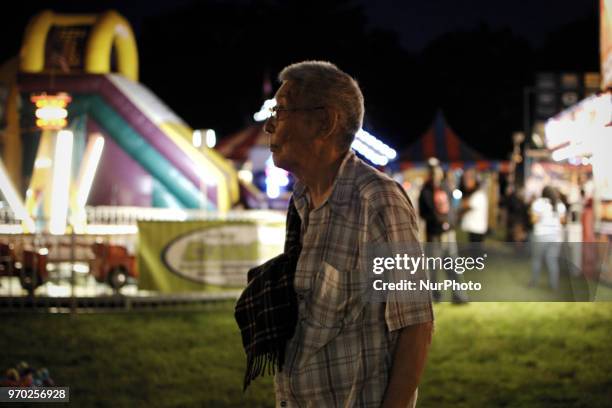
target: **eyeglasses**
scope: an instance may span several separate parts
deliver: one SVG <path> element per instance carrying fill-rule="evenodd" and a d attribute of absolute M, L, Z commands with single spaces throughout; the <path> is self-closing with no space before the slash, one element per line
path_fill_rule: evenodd
<path fill-rule="evenodd" d="M 280 120 L 282 120 L 282 112 L 308 111 L 324 109 L 326 108 L 323 106 L 312 107 L 298 108 L 286 108 L 278 106 L 273 106 L 275 107 L 269 108 L 270 116 L 271 119 Z"/>

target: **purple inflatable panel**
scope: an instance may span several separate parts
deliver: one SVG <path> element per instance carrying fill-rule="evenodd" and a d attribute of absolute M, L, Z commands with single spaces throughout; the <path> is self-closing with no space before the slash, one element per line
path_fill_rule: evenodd
<path fill-rule="evenodd" d="M 88 200 L 87 205 L 98 206 L 108 205 L 117 206 L 134 206 L 151 207 L 153 177 L 116 144 L 113 139 L 105 134 L 95 122 L 90 119 L 87 124 L 89 136 L 94 132 L 100 132 L 104 137 L 105 141 L 104 148 Z"/>

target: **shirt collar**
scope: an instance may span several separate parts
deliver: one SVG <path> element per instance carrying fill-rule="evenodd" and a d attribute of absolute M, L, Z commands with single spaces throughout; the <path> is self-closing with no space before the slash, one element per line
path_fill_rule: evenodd
<path fill-rule="evenodd" d="M 349 150 L 343 159 L 333 183 L 331 194 L 326 201 L 335 211 L 344 206 L 350 203 L 352 193 L 354 189 L 355 173 L 355 166 L 358 159 L 353 151 Z M 301 216 L 308 203 L 306 191 L 306 186 L 298 180 L 294 185 L 293 195 L 296 206 Z M 342 210 L 337 212 L 343 214 Z"/>

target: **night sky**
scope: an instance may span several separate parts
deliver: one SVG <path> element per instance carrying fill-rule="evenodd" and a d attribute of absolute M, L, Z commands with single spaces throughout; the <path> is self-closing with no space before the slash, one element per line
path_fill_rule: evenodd
<path fill-rule="evenodd" d="M 363 3 L 371 24 L 397 31 L 403 46 L 412 51 L 419 51 L 434 39 L 442 34 L 458 30 L 468 30 L 484 22 L 495 28 L 507 27 L 534 45 L 542 45 L 547 35 L 564 24 L 568 24 L 597 11 L 598 2 L 593 0 L 442 0 L 416 1 L 380 0 Z"/>
<path fill-rule="evenodd" d="M 0 32 L 0 63 L 17 54 L 26 21 L 44 7 L 59 12 L 96 12 L 114 8 L 130 20 L 136 33 L 140 54 L 140 79 L 193 128 L 214 128 L 221 137 L 244 128 L 263 100 L 262 84 L 265 78 L 273 79 L 283 66 L 304 59 L 328 59 L 356 77 L 362 86 L 366 100 L 366 128 L 399 150 L 411 143 L 429 126 L 437 109 L 442 109 L 451 125 L 460 136 L 475 148 L 491 158 L 505 158 L 511 147 L 511 133 L 522 128 L 522 88 L 532 85 L 535 73 L 542 71 L 598 71 L 598 41 L 597 0 L 488 0 L 371 1 L 196 1 L 177 0 L 165 2 L 157 1 L 22 2 L 12 11 L 4 12 Z"/>

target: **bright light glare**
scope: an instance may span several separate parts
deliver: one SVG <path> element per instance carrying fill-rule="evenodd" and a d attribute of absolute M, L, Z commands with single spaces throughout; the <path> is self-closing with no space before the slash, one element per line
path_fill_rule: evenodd
<path fill-rule="evenodd" d="M 279 197 L 280 195 L 280 187 L 277 185 L 273 185 L 275 184 L 268 183 L 266 186 L 266 194 L 267 194 L 269 198 L 273 198 L 274 199 Z"/>
<path fill-rule="evenodd" d="M 286 187 L 289 183 L 288 172 L 275 166 L 272 159 L 271 155 L 266 162 L 266 167 L 265 171 L 266 177 L 265 184 L 266 182 L 266 194 L 271 198 L 278 198 L 280 195 L 281 187 Z"/>
<path fill-rule="evenodd" d="M 24 233 L 24 229 L 21 225 L 13 224 L 10 224 L 6 225 L 0 225 L 0 234 L 22 234 Z M 29 232 L 33 231 L 33 228 L 28 230 Z"/>
<path fill-rule="evenodd" d="M 572 143 L 565 147 L 556 150 L 552 152 L 552 156 L 553 160 L 558 161 L 562 161 L 571 158 L 582 156 L 591 153 L 590 150 L 585 143 L 579 142 L 575 143 Z"/>
<path fill-rule="evenodd" d="M 97 169 L 102 153 L 104 145 L 104 136 L 98 135 L 93 138 L 89 143 L 87 150 L 89 153 L 84 159 L 83 164 L 85 168 L 77 194 L 77 203 L 80 208 L 84 208 L 86 204 L 93 182 Z"/>
<path fill-rule="evenodd" d="M 46 286 L 48 296 L 51 297 L 65 297 L 70 296 L 70 292 L 71 290 L 69 286 L 64 286 L 56 285 L 52 282 L 48 282 Z"/>
<path fill-rule="evenodd" d="M 251 183 L 253 180 L 253 175 L 251 171 L 243 169 L 238 172 L 238 178 L 243 181 L 249 183 Z"/>
<path fill-rule="evenodd" d="M 194 130 L 192 136 L 192 143 L 194 147 L 199 148 L 202 146 L 202 134 L 201 130 Z"/>
<path fill-rule="evenodd" d="M 585 154 L 595 153 L 597 149 L 596 145 L 599 138 L 604 137 L 605 130 L 612 119 L 612 101 L 609 93 L 604 93 L 597 96 L 591 96 L 547 121 L 545 126 L 545 130 L 547 147 L 552 150 L 556 149 L 552 157 L 559 161 L 572 156 L 574 152 L 569 153 L 557 147 L 567 144 L 576 145 L 576 150 L 581 150 L 580 154 Z M 583 144 L 584 148 L 578 148 L 578 144 Z"/>
<path fill-rule="evenodd" d="M 84 274 L 89 273 L 89 268 L 87 264 L 74 263 L 73 270 L 77 273 L 79 273 Z"/>
<path fill-rule="evenodd" d="M 355 136 L 371 148 L 384 155 L 387 159 L 391 160 L 395 159 L 397 155 L 396 151 L 384 143 L 368 132 L 363 129 L 360 129 Z"/>
<path fill-rule="evenodd" d="M 36 118 L 48 121 L 58 120 L 67 118 L 68 114 L 67 110 L 63 108 L 55 106 L 47 106 L 45 107 L 36 109 L 35 114 Z"/>
<path fill-rule="evenodd" d="M 270 109 L 276 106 L 276 101 L 273 97 L 273 99 L 269 99 L 265 101 L 260 109 L 260 111 L 254 114 L 253 117 L 255 121 L 259 122 L 267 120 L 270 116 Z"/>
<path fill-rule="evenodd" d="M 49 228 L 51 234 L 59 235 L 65 233 L 67 217 L 69 197 L 69 191 L 71 174 L 71 165 L 73 145 L 73 133 L 68 130 L 62 130 L 57 133 L 57 138 L 54 159 L 54 167 L 52 183 L 51 212 L 51 218 Z"/>
<path fill-rule="evenodd" d="M 461 190 L 457 189 L 455 189 L 452 194 L 454 199 L 459 200 L 462 198 L 462 194 Z"/>
<path fill-rule="evenodd" d="M 397 156 L 397 152 L 368 132 L 361 128 L 357 133 L 351 147 L 371 162 L 380 166 L 384 166 L 391 160 L 395 159 Z"/>
<path fill-rule="evenodd" d="M 71 99 L 69 95 L 63 92 L 56 94 L 47 94 L 45 93 L 33 95 L 30 100 L 35 103 L 36 107 L 35 115 L 37 119 L 36 123 L 37 126 L 43 129 L 60 129 L 66 126 L 68 113 L 66 108 Z"/>
<path fill-rule="evenodd" d="M 0 161 L 0 188 L 2 193 L 12 209 L 16 219 L 23 220 L 25 223 L 28 229 L 33 230 L 34 223 L 28 214 L 24 204 L 19 196 L 19 195 L 8 175 L 8 173 L 1 160 Z"/>
<path fill-rule="evenodd" d="M 46 157 L 40 157 L 35 160 L 34 166 L 36 169 L 49 168 L 50 168 L 52 164 L 52 160 L 50 158 Z"/>
<path fill-rule="evenodd" d="M 216 133 L 214 130 L 210 129 L 209 128 L 206 132 L 206 144 L 208 148 L 213 148 L 216 144 Z"/>
<path fill-rule="evenodd" d="M 85 228 L 85 233 L 91 235 L 112 235 L 133 234 L 138 234 L 138 229 L 137 225 L 116 225 L 96 224 L 93 225 L 87 225 Z"/>
<path fill-rule="evenodd" d="M 368 160 L 373 163 L 377 165 L 383 166 L 387 164 L 389 160 L 384 156 L 378 153 L 372 149 L 364 143 L 359 139 L 355 138 L 351 146 L 355 150 L 362 155 Z"/>

